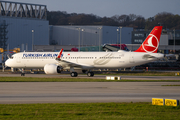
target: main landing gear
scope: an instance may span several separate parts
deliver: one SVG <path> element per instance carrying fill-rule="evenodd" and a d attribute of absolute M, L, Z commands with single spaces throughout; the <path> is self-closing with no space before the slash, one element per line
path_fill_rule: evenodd
<path fill-rule="evenodd" d="M 78 75 L 78 73 L 76 72 L 72 72 L 71 75 L 71 77 L 77 77 Z"/>
<path fill-rule="evenodd" d="M 70 76 L 71 74 L 71 77 L 77 77 L 78 75 L 78 73 L 76 72 L 71 72 Z M 94 73 L 92 72 L 87 72 L 87 76 L 89 77 L 93 77 L 94 75 Z"/>
<path fill-rule="evenodd" d="M 94 75 L 94 73 L 92 72 L 88 72 L 87 75 L 89 77 L 93 77 Z"/>

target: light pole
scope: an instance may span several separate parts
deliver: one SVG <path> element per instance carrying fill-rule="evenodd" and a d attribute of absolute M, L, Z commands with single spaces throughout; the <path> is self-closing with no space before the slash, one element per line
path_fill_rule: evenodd
<path fill-rule="evenodd" d="M 174 30 L 174 55 L 175 53 L 175 28 Z"/>
<path fill-rule="evenodd" d="M 32 52 L 33 50 L 34 38 L 34 30 L 32 30 Z"/>
<path fill-rule="evenodd" d="M 100 27 L 96 29 L 99 29 L 99 53 L 100 51 L 100 47 L 101 39 L 101 35 L 100 30 L 101 32 L 102 27 Z"/>
<path fill-rule="evenodd" d="M 120 27 L 120 51 L 121 49 L 121 31 L 122 27 Z"/>
<path fill-rule="evenodd" d="M 81 32 L 82 30 L 82 47 L 83 45 L 83 32 L 86 30 L 82 29 Z"/>
<path fill-rule="evenodd" d="M 78 37 L 79 41 L 79 47 L 78 51 L 80 51 L 80 32 L 81 28 L 77 27 L 76 27 L 79 32 L 79 39 Z"/>
<path fill-rule="evenodd" d="M 94 42 L 94 46 L 98 45 L 98 36 L 97 32 L 98 34 L 97 30 L 95 33 Z"/>
<path fill-rule="evenodd" d="M 118 39 L 119 27 L 117 29 L 117 51 L 118 49 Z"/>
<path fill-rule="evenodd" d="M 79 28 L 79 52 L 80 50 L 80 29 L 82 28 Z"/>

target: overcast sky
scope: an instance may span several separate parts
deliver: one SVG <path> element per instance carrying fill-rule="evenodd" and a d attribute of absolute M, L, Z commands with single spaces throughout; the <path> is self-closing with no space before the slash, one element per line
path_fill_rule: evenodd
<path fill-rule="evenodd" d="M 40 4 L 47 5 L 47 9 L 50 11 L 65 11 L 68 13 L 77 13 L 94 14 L 101 17 L 107 16 L 105 17 L 111 17 L 114 15 L 120 15 L 125 14 L 127 15 L 132 14 L 141 15 L 146 18 L 152 17 L 158 13 L 165 12 L 169 12 L 171 13 L 180 15 L 180 0 L 3 0 L 6 1 L 20 2 L 27 3 Z"/>

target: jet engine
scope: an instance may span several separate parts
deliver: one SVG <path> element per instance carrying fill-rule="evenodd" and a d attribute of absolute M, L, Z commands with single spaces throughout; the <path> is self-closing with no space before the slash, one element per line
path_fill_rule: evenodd
<path fill-rule="evenodd" d="M 44 72 L 47 74 L 56 74 L 61 73 L 62 69 L 62 67 L 55 64 L 46 64 L 44 67 Z"/>

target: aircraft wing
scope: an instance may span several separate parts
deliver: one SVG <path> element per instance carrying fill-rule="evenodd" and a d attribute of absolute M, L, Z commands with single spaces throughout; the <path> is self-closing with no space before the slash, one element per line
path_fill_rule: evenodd
<path fill-rule="evenodd" d="M 81 64 L 77 63 L 79 64 L 71 62 L 64 60 L 58 60 L 59 64 L 61 64 L 63 66 L 67 67 L 67 66 L 71 67 L 75 67 L 84 69 L 88 69 L 93 68 L 93 66 L 85 64 Z"/>
<path fill-rule="evenodd" d="M 149 54 L 145 54 L 143 57 L 143 59 L 154 58 L 156 57 Z"/>
<path fill-rule="evenodd" d="M 143 54 L 143 59 L 149 59 L 154 58 L 158 58 L 158 56 L 149 54 L 145 54 L 144 56 Z M 167 54 L 165 55 L 164 53 L 164 58 L 168 59 L 166 58 L 168 57 L 172 57 L 176 55 L 172 54 Z"/>
<path fill-rule="evenodd" d="M 89 69 L 94 67 L 86 64 L 81 64 L 77 63 L 79 64 L 71 62 L 64 60 L 61 59 L 62 54 L 63 50 L 64 49 L 61 49 L 56 59 L 59 63 L 61 65 L 65 67 L 75 67 L 85 69 Z"/>

